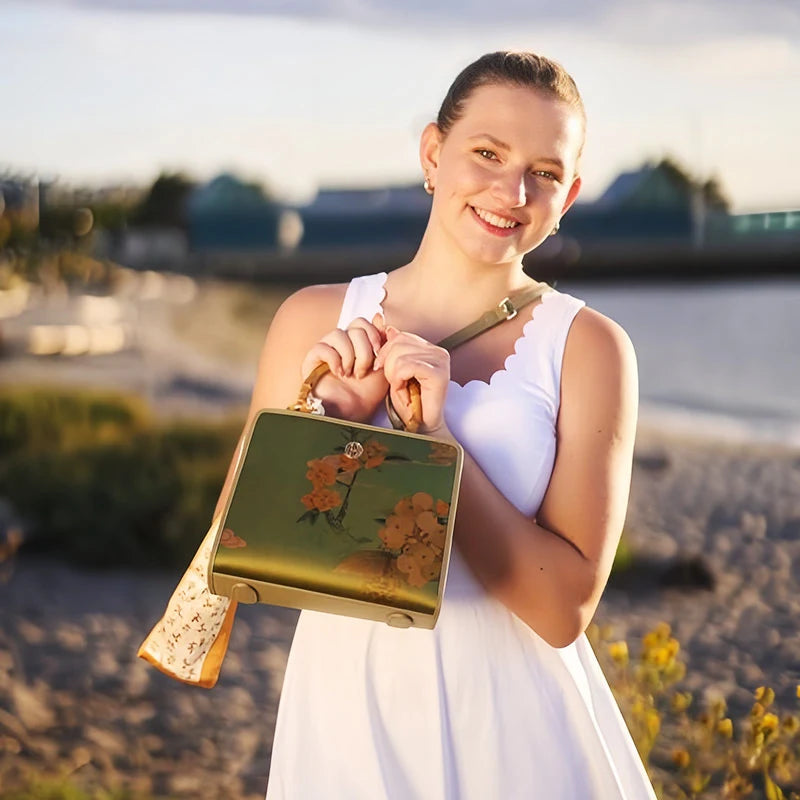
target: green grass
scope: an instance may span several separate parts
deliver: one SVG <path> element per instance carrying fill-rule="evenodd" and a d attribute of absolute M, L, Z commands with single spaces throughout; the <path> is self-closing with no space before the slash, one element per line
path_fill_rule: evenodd
<path fill-rule="evenodd" d="M 34 389 L 17 389 L 0 392 L 0 496 L 7 498 L 25 523 L 27 549 L 52 552 L 71 561 L 92 566 L 182 566 L 190 559 L 209 523 L 241 429 L 242 421 L 159 424 L 139 398 L 105 392 Z"/>
<path fill-rule="evenodd" d="M 0 791 L 0 800 L 157 800 L 152 796 L 139 793 L 133 793 L 125 789 L 117 790 L 108 790 L 102 789 L 86 790 L 70 779 L 59 779 L 35 777 L 31 777 L 20 788 Z"/>

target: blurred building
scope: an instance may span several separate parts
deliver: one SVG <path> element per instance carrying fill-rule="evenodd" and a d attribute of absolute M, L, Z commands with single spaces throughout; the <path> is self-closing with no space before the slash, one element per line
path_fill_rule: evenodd
<path fill-rule="evenodd" d="M 576 203 L 565 218 L 561 228 L 564 234 L 575 239 L 583 247 L 606 244 L 655 247 L 680 243 L 703 244 L 709 220 L 727 217 L 723 199 L 712 196 L 706 197 L 702 186 L 693 185 L 690 178 L 666 161 L 659 164 L 647 164 L 636 170 L 622 173 L 615 178 L 598 200 L 591 203 Z"/>
<path fill-rule="evenodd" d="M 299 246 L 302 250 L 324 248 L 361 247 L 366 248 L 416 246 L 422 238 L 430 211 L 431 200 L 419 183 L 415 185 L 366 189 L 322 189 L 310 204 L 296 209 L 302 221 L 303 233 Z"/>
<path fill-rule="evenodd" d="M 708 239 L 711 243 L 724 242 L 734 245 L 745 243 L 760 244 L 770 243 L 774 246 L 783 246 L 794 245 L 800 250 L 800 210 L 778 211 L 736 214 L 724 219 L 716 219 L 709 225 Z"/>
<path fill-rule="evenodd" d="M 268 198 L 258 185 L 245 182 L 230 174 L 225 173 L 194 189 L 188 199 L 186 213 L 189 246 L 192 252 L 242 252 L 277 249 L 279 243 L 278 232 L 282 209 L 280 205 Z"/>

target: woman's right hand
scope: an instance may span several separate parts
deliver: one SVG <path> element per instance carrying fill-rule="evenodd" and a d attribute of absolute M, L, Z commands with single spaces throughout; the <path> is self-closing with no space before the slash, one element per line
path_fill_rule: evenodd
<path fill-rule="evenodd" d="M 376 354 L 386 341 L 385 324 L 382 315 L 377 312 L 371 322 L 362 317 L 355 318 L 346 329 L 336 329 L 323 336 L 308 352 L 304 358 L 301 367 L 303 381 L 320 362 L 327 363 L 330 369 L 318 382 L 312 394 L 322 400 L 326 415 L 358 422 L 367 422 L 373 417 L 389 388 L 382 370 L 373 370 Z"/>

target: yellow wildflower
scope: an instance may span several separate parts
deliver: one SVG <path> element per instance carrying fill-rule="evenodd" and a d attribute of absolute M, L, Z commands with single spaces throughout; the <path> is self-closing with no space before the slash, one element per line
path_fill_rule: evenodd
<path fill-rule="evenodd" d="M 687 709 L 691 703 L 692 699 L 691 693 L 687 692 L 683 693 L 677 692 L 671 697 L 671 707 L 674 712 L 681 712 Z"/>
<path fill-rule="evenodd" d="M 768 687 L 761 686 L 756 689 L 754 694 L 756 700 L 760 702 L 763 706 L 767 707 L 774 702 L 775 696 L 774 690 Z"/>
<path fill-rule="evenodd" d="M 652 709 L 647 712 L 646 721 L 647 730 L 651 737 L 655 738 L 660 731 L 661 725 L 659 713 L 654 709 Z"/>
<path fill-rule="evenodd" d="M 690 755 L 687 750 L 681 748 L 673 750 L 672 755 L 672 761 L 679 769 L 686 769 L 689 765 L 691 760 Z"/>
<path fill-rule="evenodd" d="M 677 639 L 673 638 L 669 638 L 666 644 L 666 648 L 671 658 L 676 657 L 680 649 L 680 645 Z"/>
<path fill-rule="evenodd" d="M 727 738 L 732 738 L 733 734 L 733 724 L 731 718 L 723 718 L 718 722 L 717 727 L 717 732 L 723 736 Z"/>
<path fill-rule="evenodd" d="M 653 649 L 655 647 L 659 645 L 659 640 L 657 634 L 653 631 L 646 634 L 643 638 L 643 647 L 647 650 Z"/>
<path fill-rule="evenodd" d="M 770 713 L 766 713 L 761 721 L 761 725 L 763 729 L 769 731 L 773 731 L 777 728 L 779 721 L 777 715 Z"/>
<path fill-rule="evenodd" d="M 668 623 L 664 622 L 659 622 L 655 629 L 656 634 L 662 641 L 668 639 L 671 635 L 671 627 Z"/>
<path fill-rule="evenodd" d="M 614 662 L 621 665 L 624 665 L 628 663 L 629 655 L 627 643 L 624 639 L 616 642 L 610 643 L 608 647 L 609 654 Z"/>
<path fill-rule="evenodd" d="M 671 658 L 668 648 L 661 646 L 652 649 L 647 653 L 646 660 L 647 662 L 652 664 L 657 667 L 665 667 L 670 662 Z"/>

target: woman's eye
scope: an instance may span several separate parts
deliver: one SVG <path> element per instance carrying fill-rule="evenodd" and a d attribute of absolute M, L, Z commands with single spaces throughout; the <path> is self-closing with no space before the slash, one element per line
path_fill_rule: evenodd
<path fill-rule="evenodd" d="M 544 170 L 534 170 L 534 174 L 538 176 L 542 176 L 547 178 L 550 180 L 558 180 L 556 175 L 551 172 Z"/>
<path fill-rule="evenodd" d="M 481 155 L 481 156 L 490 160 L 496 159 L 496 155 L 492 151 L 485 149 L 479 149 L 475 151 L 475 152 Z"/>

